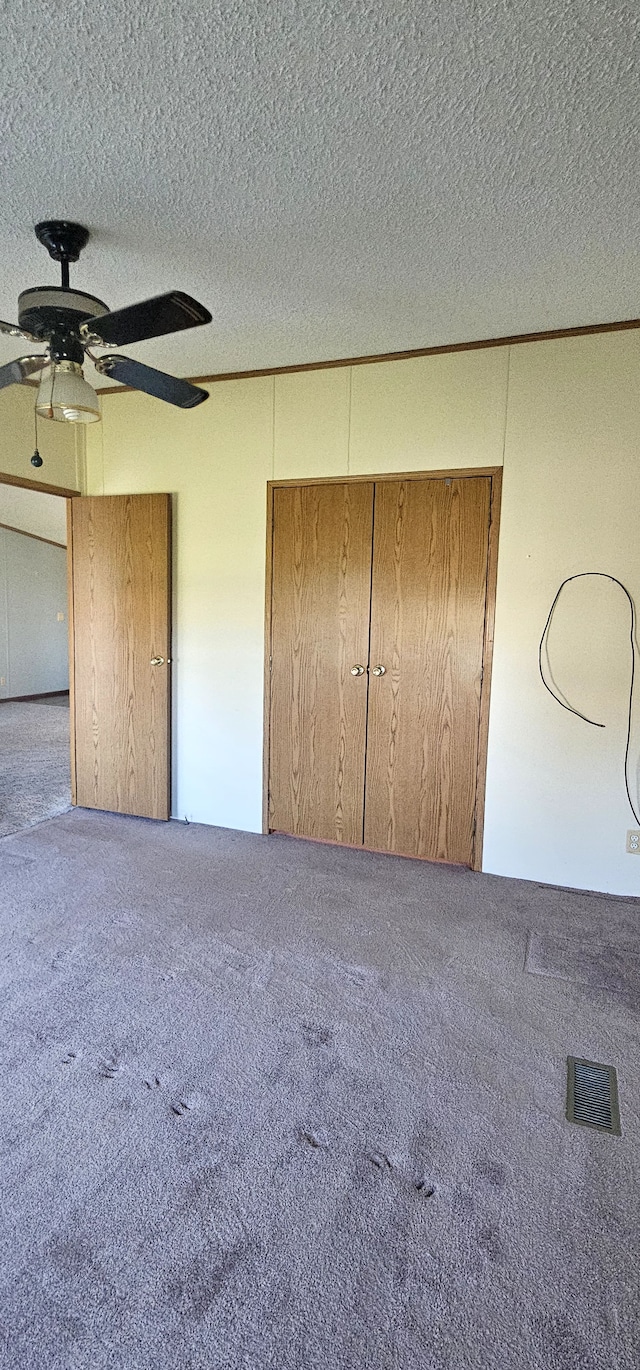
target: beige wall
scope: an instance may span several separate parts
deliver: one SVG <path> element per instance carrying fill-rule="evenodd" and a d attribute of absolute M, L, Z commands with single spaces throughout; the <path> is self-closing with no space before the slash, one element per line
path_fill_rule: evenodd
<path fill-rule="evenodd" d="M 595 569 L 619 577 L 640 605 L 640 545 L 635 484 L 640 466 L 640 331 L 515 346 L 511 351 L 488 772 L 485 868 L 500 873 L 621 893 L 640 894 L 640 858 L 625 854 L 626 829 L 638 828 L 624 795 L 623 764 L 631 664 L 629 608 L 621 591 L 605 582 L 581 581 L 564 590 L 549 643 L 556 681 L 572 705 L 606 727 L 598 730 L 565 712 L 541 687 L 537 671 L 538 641 L 555 592 L 564 577 Z M 637 810 L 640 726 L 635 731 L 631 770 Z M 634 711 L 640 725 L 640 698 Z"/>
<path fill-rule="evenodd" d="M 259 831 L 261 807 L 265 492 L 267 479 L 493 465 L 505 465 L 485 837 L 485 870 L 623 893 L 640 893 L 640 859 L 625 855 L 626 828 L 636 826 L 625 802 L 622 768 L 629 635 L 619 592 L 583 583 L 559 614 L 552 643 L 556 675 L 579 708 L 600 710 L 607 729 L 594 730 L 560 709 L 545 692 L 537 676 L 537 644 L 553 594 L 563 576 L 591 568 L 612 571 L 640 596 L 640 563 L 633 496 L 640 434 L 640 334 L 623 333 L 454 354 L 434 358 L 217 383 L 207 404 L 188 414 L 131 393 L 103 397 L 103 424 L 87 430 L 88 489 L 95 494 L 170 490 L 175 494 L 174 815 L 204 822 Z"/>
<path fill-rule="evenodd" d="M 88 435 L 89 493 L 171 491 L 174 495 L 174 614 L 173 675 L 174 697 L 173 815 L 181 818 L 232 827 L 259 829 L 260 823 L 265 537 L 265 488 L 273 466 L 273 381 L 269 379 L 215 385 L 208 403 L 188 413 L 132 393 L 103 399 L 103 423 Z"/>
<path fill-rule="evenodd" d="M 36 387 L 27 385 L 19 385 L 0 390 L 0 473 L 8 474 L 73 489 L 84 489 L 84 437 L 80 426 L 45 420 L 38 421 L 38 447 L 43 460 L 43 466 L 36 469 L 29 463 L 35 447 L 34 419 Z"/>

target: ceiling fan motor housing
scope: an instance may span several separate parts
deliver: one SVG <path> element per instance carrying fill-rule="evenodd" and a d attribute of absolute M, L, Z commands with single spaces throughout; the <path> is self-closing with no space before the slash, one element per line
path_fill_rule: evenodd
<path fill-rule="evenodd" d="M 89 319 L 99 317 L 109 312 L 108 306 L 102 301 L 84 292 L 53 286 L 32 287 L 20 293 L 18 301 L 18 321 L 20 328 L 42 341 L 49 343 L 52 357 L 57 360 L 67 359 L 82 362 L 84 353 L 79 336 L 80 324 Z"/>

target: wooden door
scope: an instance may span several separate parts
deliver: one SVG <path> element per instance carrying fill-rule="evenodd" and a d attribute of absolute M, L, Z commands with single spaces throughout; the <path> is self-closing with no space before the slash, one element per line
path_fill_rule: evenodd
<path fill-rule="evenodd" d="M 272 560 L 270 742 L 268 808 L 268 829 L 347 843 L 362 843 L 368 675 L 367 671 L 373 502 L 373 482 L 278 488 L 274 492 Z M 350 674 L 355 666 L 363 667 L 361 675 Z"/>
<path fill-rule="evenodd" d="M 473 864 L 475 812 L 488 560 L 491 477 L 386 481 L 376 483 L 371 614 L 370 678 L 364 844 L 376 849 L 465 864 Z M 374 673 L 382 665 L 385 674 Z"/>
<path fill-rule="evenodd" d="M 170 532 L 171 498 L 166 494 L 74 498 L 69 502 L 70 638 L 73 802 L 80 806 L 167 820 L 170 812 L 169 777 L 170 735 Z"/>

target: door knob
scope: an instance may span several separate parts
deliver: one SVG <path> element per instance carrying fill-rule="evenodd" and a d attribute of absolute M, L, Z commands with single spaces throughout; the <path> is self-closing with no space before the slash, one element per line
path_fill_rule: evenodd
<path fill-rule="evenodd" d="M 365 670 L 364 666 L 360 665 L 354 665 L 351 669 L 350 673 L 354 676 L 360 676 L 364 674 Z"/>
<path fill-rule="evenodd" d="M 372 670 L 372 674 L 377 677 L 384 675 L 386 672 L 386 668 L 382 665 L 376 665 Z"/>
<path fill-rule="evenodd" d="M 153 666 L 158 666 L 164 664 L 165 658 L 161 656 L 152 657 L 150 663 Z"/>

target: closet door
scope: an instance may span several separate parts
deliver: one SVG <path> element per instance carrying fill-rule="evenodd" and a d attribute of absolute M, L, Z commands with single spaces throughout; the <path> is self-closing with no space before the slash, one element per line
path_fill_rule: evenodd
<path fill-rule="evenodd" d="M 364 839 L 365 847 L 472 865 L 488 555 L 491 477 L 385 481 L 376 483 L 372 591 L 370 677 Z"/>
<path fill-rule="evenodd" d="M 272 565 L 270 745 L 269 766 L 269 829 L 352 844 L 362 844 L 368 674 L 367 676 L 374 483 L 364 482 L 276 488 L 274 494 Z"/>

